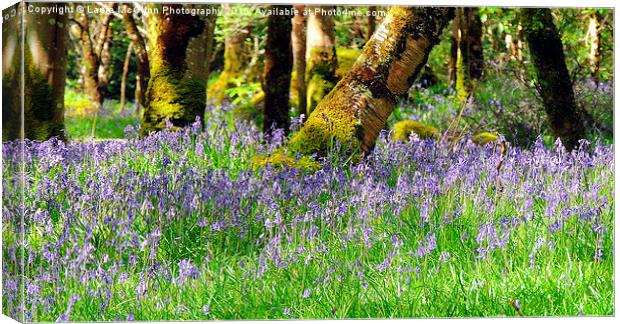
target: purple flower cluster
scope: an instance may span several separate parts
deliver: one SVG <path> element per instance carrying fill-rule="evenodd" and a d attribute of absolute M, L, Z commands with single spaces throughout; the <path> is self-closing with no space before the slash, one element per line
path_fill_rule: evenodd
<path fill-rule="evenodd" d="M 202 278 L 208 262 L 222 261 L 225 255 L 248 255 L 247 260 L 231 264 L 258 281 L 265 273 L 298 265 L 329 268 L 316 284 L 331 284 L 351 276 L 367 287 L 366 274 L 397 269 L 408 284 L 413 268 L 420 276 L 416 261 L 428 258 L 448 263 L 455 255 L 436 233 L 447 227 L 464 226 L 456 240 L 471 249 L 472 259 L 485 259 L 507 247 L 518 229 L 535 224 L 544 224 L 550 237 L 572 222 L 590 226 L 594 240 L 591 258 L 605 259 L 604 242 L 612 233 L 604 219 L 613 206 L 613 146 L 595 146 L 592 151 L 565 152 L 560 146 L 548 150 L 540 141 L 530 150 L 511 147 L 503 155 L 491 144 L 482 147 L 465 140 L 455 143 L 427 140 L 395 143 L 383 133 L 373 153 L 354 165 L 334 164 L 333 156 L 321 160 L 323 168 L 313 173 L 293 168 L 252 170 L 252 156 L 273 152 L 287 142 L 282 138 L 268 143 L 254 125 L 242 123 L 231 130 L 224 120 L 213 116 L 202 131 L 197 125 L 179 130 L 167 130 L 142 138 L 101 142 L 25 141 L 22 152 L 17 142 L 4 144 L 3 196 L 4 248 L 4 299 L 16 317 L 23 307 L 27 320 L 38 321 L 41 309 L 61 309 L 55 316 L 62 322 L 72 318 L 73 305 L 79 301 L 67 284 L 79 285 L 89 300 L 96 300 L 101 316 L 105 316 L 118 285 L 131 285 L 137 304 L 164 284 L 182 287 Z M 337 252 L 350 247 L 374 252 L 352 264 L 333 259 Z M 24 301 L 20 297 L 18 270 L 27 259 Z M 547 239 L 532 238 L 531 264 Z M 15 178 L 23 158 L 25 183 Z M 298 294 L 305 299 L 311 297 L 313 289 L 303 287 Z M 20 202 L 19 185 L 24 185 L 24 206 Z M 198 313 L 209 314 L 211 306 L 205 305 Z M 282 313 L 288 316 L 293 313 L 287 306 Z M 26 260 L 20 260 L 20 251 L 24 251 Z M 19 241 L 22 233 L 27 241 Z"/>

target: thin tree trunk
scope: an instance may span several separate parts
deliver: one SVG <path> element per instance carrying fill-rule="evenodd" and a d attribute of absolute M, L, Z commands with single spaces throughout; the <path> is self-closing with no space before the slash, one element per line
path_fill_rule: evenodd
<path fill-rule="evenodd" d="M 307 102 L 307 114 L 309 115 L 317 105 L 333 88 L 338 80 L 336 76 L 336 72 L 338 65 L 336 52 L 335 31 L 333 15 L 323 14 L 323 10 L 333 10 L 333 6 L 309 7 L 310 12 L 307 23 L 306 66 Z"/>
<path fill-rule="evenodd" d="M 463 102 L 467 100 L 471 95 L 474 82 L 482 76 L 483 66 L 482 39 L 482 27 L 480 18 L 478 12 L 478 8 L 464 7 L 466 8 L 457 8 L 454 23 L 455 29 L 453 33 L 454 35 L 453 46 L 456 45 L 456 49 L 452 48 L 452 52 L 456 52 L 455 64 L 454 68 L 456 81 L 455 85 L 458 99 Z"/>
<path fill-rule="evenodd" d="M 307 91 L 305 82 L 306 64 L 305 58 L 306 52 L 306 18 L 304 14 L 305 5 L 294 5 L 298 13 L 292 18 L 292 41 L 294 64 L 296 75 L 296 89 L 298 96 L 298 111 L 305 113 L 307 102 L 306 95 Z"/>
<path fill-rule="evenodd" d="M 561 138 L 565 146 L 569 149 L 577 147 L 579 139 L 584 138 L 584 126 L 578 113 L 571 80 L 566 66 L 562 43 L 558 32 L 554 24 L 550 9 L 542 9 L 526 8 L 521 11 L 525 36 L 530 50 L 530 54 L 536 70 L 538 82 L 538 89 L 543 101 L 550 125 L 555 136 Z"/>
<path fill-rule="evenodd" d="M 104 93 L 107 83 L 107 77 L 106 64 L 109 64 L 110 57 L 109 46 L 106 52 L 106 44 L 110 35 L 109 28 L 110 23 L 113 18 L 113 13 L 104 13 L 99 24 L 100 27 L 94 43 L 91 39 L 90 19 L 86 13 L 80 13 L 78 19 L 80 30 L 80 41 L 82 49 L 83 70 L 82 74 L 84 82 L 84 90 L 98 108 L 102 105 L 104 98 Z M 105 5 L 107 9 L 115 10 L 117 3 L 113 3 Z"/>
<path fill-rule="evenodd" d="M 144 112 L 141 127 L 142 133 L 147 134 L 151 131 L 166 129 L 166 119 L 175 126 L 185 126 L 194 122 L 197 116 L 202 116 L 206 100 L 205 97 L 204 84 L 196 80 L 185 78 L 187 68 L 186 59 L 187 47 L 191 38 L 199 36 L 203 32 L 204 23 L 199 17 L 180 14 L 164 13 L 160 6 L 170 6 L 174 12 L 183 5 L 177 4 L 148 4 L 154 7 L 159 7 L 159 14 L 150 13 L 147 20 L 149 36 L 149 64 L 151 75 L 148 85 Z"/>
<path fill-rule="evenodd" d="M 589 62 L 591 74 L 593 80 L 598 83 L 599 81 L 600 59 L 601 53 L 600 46 L 601 21 L 599 12 L 596 11 L 588 16 L 588 27 L 587 38 L 589 41 Z"/>
<path fill-rule="evenodd" d="M 315 152 L 325 152 L 333 140 L 351 146 L 354 151 L 357 147 L 363 152 L 369 152 L 373 148 L 380 131 L 385 125 L 398 100 L 407 94 L 408 90 L 427 61 L 430 51 L 438 42 L 442 31 L 454 14 L 454 9 L 446 7 L 392 7 L 388 15 L 364 48 L 363 53 L 348 73 L 316 108 L 300 131 L 292 139 L 289 147 L 292 151 L 307 154 Z"/>
<path fill-rule="evenodd" d="M 216 103 L 220 103 L 227 98 L 226 90 L 235 86 L 234 80 L 243 76 L 245 69 L 248 64 L 246 57 L 245 40 L 248 36 L 249 32 L 246 27 L 239 27 L 226 36 L 224 40 L 224 67 L 218 78 L 208 90 L 208 96 L 210 100 Z M 226 15 L 231 15 L 232 20 L 233 13 L 228 4 L 223 4 Z"/>
<path fill-rule="evenodd" d="M 132 40 L 134 49 L 136 53 L 137 68 L 135 94 L 135 98 L 136 114 L 144 107 L 145 101 L 145 93 L 150 75 L 149 60 L 145 41 L 138 29 L 132 14 L 128 13 L 131 8 L 129 5 L 125 4 L 123 16 L 124 25 L 129 38 Z"/>
<path fill-rule="evenodd" d="M 120 112 L 123 112 L 125 107 L 126 99 L 126 84 L 129 67 L 130 60 L 133 49 L 134 43 L 130 42 L 127 50 L 126 55 L 123 66 L 121 81 L 120 98 Z"/>
<path fill-rule="evenodd" d="M 288 132 L 290 123 L 289 114 L 289 104 L 291 76 L 293 61 L 293 57 L 291 39 L 292 25 L 291 20 L 292 16 L 284 15 L 270 15 L 267 20 L 268 30 L 265 57 L 265 85 L 263 89 L 265 96 L 264 123 L 264 132 L 269 133 L 272 128 L 281 128 Z M 292 9 L 292 6 L 284 6 L 280 9 L 287 10 Z M 272 6 L 272 9 L 277 10 L 280 6 Z"/>

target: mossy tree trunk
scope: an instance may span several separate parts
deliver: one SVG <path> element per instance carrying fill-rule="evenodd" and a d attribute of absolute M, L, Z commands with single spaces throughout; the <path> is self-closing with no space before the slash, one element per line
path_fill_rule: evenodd
<path fill-rule="evenodd" d="M 537 86 L 545 108 L 551 128 L 555 136 L 561 138 L 565 146 L 570 149 L 577 147 L 579 139 L 584 138 L 584 126 L 578 113 L 571 80 L 566 66 L 562 43 L 558 32 L 554 24 L 550 9 L 523 8 L 520 13 L 523 24 L 525 37 L 530 51 L 531 58 L 534 64 L 537 76 Z"/>
<path fill-rule="evenodd" d="M 199 17 L 203 20 L 204 26 L 203 32 L 199 36 L 190 39 L 187 49 L 186 62 L 187 66 L 187 70 L 185 78 L 197 80 L 205 84 L 205 96 L 207 96 L 207 87 L 210 71 L 210 64 L 213 48 L 215 26 L 217 17 L 218 16 L 214 14 Z M 212 4 L 194 4 L 190 6 L 197 8 L 211 10 L 215 9 L 220 5 Z"/>
<path fill-rule="evenodd" d="M 90 98 L 95 105 L 99 108 L 103 103 L 109 65 L 110 58 L 109 51 L 109 43 L 106 50 L 106 45 L 108 38 L 111 34 L 109 30 L 111 21 L 113 18 L 113 13 L 104 13 L 98 23 L 99 27 L 93 41 L 92 36 L 91 22 L 88 13 L 79 13 L 77 21 L 80 31 L 80 43 L 82 50 L 82 74 L 84 83 L 83 86 L 85 92 Z M 104 4 L 109 9 L 115 10 L 117 5 L 116 3 Z"/>
<path fill-rule="evenodd" d="M 23 45 L 22 41 L 22 18 L 21 13 L 24 3 L 20 2 L 2 10 L 3 17 L 10 17 L 2 21 L 2 129 L 2 137 L 3 141 L 15 140 L 24 137 L 21 133 L 22 117 L 22 101 L 21 103 L 23 85 L 21 74 Z"/>
<path fill-rule="evenodd" d="M 206 101 L 205 94 L 205 84 L 199 80 L 185 77 L 187 70 L 186 58 L 187 48 L 191 38 L 199 36 L 203 32 L 204 22 L 197 16 L 170 13 L 183 6 L 179 4 L 148 4 L 159 9 L 159 14 L 152 13 L 147 16 L 149 51 L 149 65 L 151 74 L 147 89 L 145 107 L 141 127 L 143 134 L 166 128 L 166 120 L 178 127 L 186 126 L 195 121 L 196 116 L 202 117 Z M 170 6 L 172 10 L 164 13 L 162 6 Z"/>
<path fill-rule="evenodd" d="M 24 97 L 23 107 L 24 119 L 24 137 L 29 139 L 46 140 L 53 136 L 64 137 L 64 93 L 67 70 L 67 57 L 66 50 L 68 34 L 67 21 L 67 15 L 26 13 L 24 17 L 25 31 L 23 49 L 24 81 L 23 85 Z M 3 105 L 8 104 L 10 109 L 18 108 L 17 113 L 5 117 L 8 122 L 18 124 L 9 126 L 9 133 L 4 133 L 6 139 L 15 139 L 22 136 L 20 128 L 21 112 L 21 80 L 19 80 L 17 89 L 11 90 L 6 95 L 10 95 L 15 90 L 19 91 L 16 96 L 7 100 L 3 97 Z M 21 53 L 17 52 L 12 55 L 13 62 L 7 72 L 15 78 L 20 78 Z M 39 3 L 34 6 L 46 7 L 50 10 L 55 7 L 63 4 L 47 3 Z M 9 46 L 5 40 L 4 46 Z"/>
<path fill-rule="evenodd" d="M 333 88 L 338 80 L 336 76 L 336 72 L 338 65 L 336 50 L 335 33 L 335 26 L 333 16 L 327 14 L 323 14 L 323 10 L 331 10 L 335 8 L 331 6 L 318 6 L 309 8 L 310 12 L 307 22 L 306 55 L 307 112 L 308 116 L 317 105 Z"/>
<path fill-rule="evenodd" d="M 306 62 L 305 58 L 306 52 L 306 16 L 303 14 L 305 7 L 304 5 L 294 5 L 298 13 L 292 18 L 292 45 L 293 51 L 294 67 L 296 75 L 296 84 L 295 84 L 298 100 L 298 109 L 300 112 L 305 113 L 307 104 L 306 93 L 307 93 L 305 76 L 306 70 Z"/>
<path fill-rule="evenodd" d="M 135 96 L 136 113 L 138 112 L 144 107 L 146 90 L 150 76 L 150 72 L 148 54 L 145 41 L 136 24 L 133 13 L 129 13 L 129 10 L 134 8 L 130 5 L 126 4 L 124 6 L 123 19 L 124 25 L 129 38 L 131 39 L 136 56 L 137 66 Z"/>
<path fill-rule="evenodd" d="M 398 100 L 407 94 L 410 87 L 425 64 L 432 49 L 438 42 L 442 31 L 454 14 L 454 8 L 422 7 L 392 7 L 388 14 L 364 48 L 361 56 L 347 74 L 323 100 L 312 113 L 303 127 L 291 140 L 289 147 L 291 151 L 306 154 L 317 152 L 325 152 L 333 140 L 350 146 L 354 150 L 359 149 L 363 152 L 369 152 L 373 148 L 380 131 L 385 125 Z"/>
<path fill-rule="evenodd" d="M 232 21 L 229 27 L 232 31 L 224 38 L 224 67 L 218 78 L 208 90 L 208 97 L 216 103 L 220 103 L 227 98 L 226 90 L 236 86 L 235 80 L 243 76 L 248 65 L 247 56 L 245 45 L 245 41 L 249 34 L 248 26 L 233 26 Z M 224 4 L 225 12 L 227 19 L 231 21 L 235 19 L 233 11 L 228 4 Z"/>
<path fill-rule="evenodd" d="M 472 7 L 456 8 L 454 23 L 452 48 L 451 52 L 455 57 L 452 58 L 452 69 L 455 80 L 455 87 L 459 101 L 466 101 L 472 93 L 474 82 L 482 77 L 483 67 L 482 32 L 482 25 L 478 11 L 478 8 Z"/>
<path fill-rule="evenodd" d="M 292 24 L 291 20 L 293 16 L 285 15 L 270 15 L 267 20 L 268 28 L 265 56 L 265 80 L 263 90 L 265 94 L 264 123 L 264 132 L 268 133 L 273 129 L 281 128 L 288 132 L 290 122 L 289 115 L 289 104 L 291 76 L 293 61 L 293 57 L 291 40 Z M 283 6 L 281 10 L 291 10 L 293 6 Z M 272 6 L 272 9 L 278 10 L 280 6 Z"/>

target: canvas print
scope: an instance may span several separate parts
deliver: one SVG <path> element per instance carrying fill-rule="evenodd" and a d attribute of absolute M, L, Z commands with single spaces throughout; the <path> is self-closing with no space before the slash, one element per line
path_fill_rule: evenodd
<path fill-rule="evenodd" d="M 614 59 L 614 8 L 565 8 L 375 5 L 105 2 L 19 2 L 2 10 L 2 313 L 20 322 L 65 322 L 302 319 L 614 316 Z"/>

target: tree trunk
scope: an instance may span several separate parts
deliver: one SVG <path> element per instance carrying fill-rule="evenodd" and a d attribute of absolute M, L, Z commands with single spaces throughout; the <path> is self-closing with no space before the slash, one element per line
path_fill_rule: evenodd
<path fill-rule="evenodd" d="M 145 99 L 145 93 L 150 75 L 149 60 L 145 41 L 138 29 L 132 14 L 128 13 L 131 8 L 129 5 L 125 4 L 123 16 L 124 25 L 129 38 L 131 39 L 136 54 L 137 68 L 135 94 L 135 99 L 136 113 L 140 111 L 144 107 Z"/>
<path fill-rule="evenodd" d="M 248 62 L 246 57 L 245 40 L 248 36 L 249 32 L 246 27 L 240 26 L 226 36 L 224 40 L 224 67 L 218 78 L 208 90 L 208 97 L 215 103 L 220 103 L 227 98 L 226 90 L 235 86 L 234 80 L 243 76 Z M 228 10 L 228 4 L 224 4 L 225 11 L 226 15 L 230 15 L 229 20 L 234 19 L 234 14 L 232 10 Z"/>
<path fill-rule="evenodd" d="M 145 107 L 141 127 L 143 134 L 166 128 L 166 120 L 179 127 L 188 125 L 195 121 L 196 116 L 202 116 L 206 100 L 204 88 L 204 84 L 197 80 L 184 78 L 187 69 L 186 60 L 186 53 L 190 38 L 199 36 L 203 32 L 204 22 L 197 16 L 171 13 L 183 7 L 178 4 L 148 4 L 154 7 L 159 7 L 159 14 L 151 13 L 147 17 L 149 49 L 149 65 L 151 74 L 147 89 Z M 168 6 L 172 9 L 165 13 L 160 9 L 164 6 Z"/>
<path fill-rule="evenodd" d="M 290 142 L 290 149 L 294 152 L 300 152 L 306 154 L 317 152 L 325 153 L 333 139 L 345 145 L 351 144 L 353 150 L 359 148 L 363 152 L 371 151 L 380 131 L 385 125 L 398 100 L 407 94 L 410 87 L 425 64 L 434 45 L 438 43 L 442 31 L 454 14 L 454 9 L 445 7 L 392 7 L 389 13 L 365 47 L 361 56 L 347 74 L 316 108 L 300 131 Z"/>
<path fill-rule="evenodd" d="M 593 80 L 598 83 L 599 81 L 600 59 L 601 54 L 600 45 L 601 21 L 599 12 L 595 8 L 595 12 L 589 15 L 588 20 L 588 27 L 587 38 L 589 41 L 589 62 L 591 74 Z"/>
<path fill-rule="evenodd" d="M 62 5 L 51 3 L 38 3 L 32 5 L 52 13 L 44 15 L 30 13 L 24 10 L 23 5 L 17 5 L 2 12 L 10 17 L 2 23 L 3 50 L 3 93 L 2 98 L 3 140 L 11 140 L 23 138 L 38 140 L 46 140 L 53 136 L 64 137 L 64 95 L 67 67 L 66 47 L 68 42 L 67 15 L 58 15 L 53 8 Z M 9 16 L 13 8 L 16 16 Z M 22 18 L 25 29 L 22 29 Z M 22 120 L 24 127 L 22 134 Z M 22 43 L 22 32 L 24 39 Z"/>
<path fill-rule="evenodd" d="M 296 85 L 295 83 L 298 99 L 298 110 L 303 113 L 305 113 L 307 104 L 306 94 L 307 92 L 305 80 L 306 66 L 305 56 L 306 52 L 306 16 L 303 14 L 305 7 L 304 5 L 294 5 L 298 13 L 292 18 L 292 43 L 294 64 L 296 75 Z"/>
<path fill-rule="evenodd" d="M 83 88 L 86 94 L 93 103 L 97 105 L 96 110 L 103 102 L 103 95 L 101 90 L 99 87 L 98 73 L 100 61 L 97 55 L 90 37 L 90 23 L 88 15 L 84 13 L 80 13 L 78 19 L 80 27 L 80 42 L 82 49 L 82 70 L 81 72 L 83 80 Z"/>
<path fill-rule="evenodd" d="M 3 141 L 9 141 L 23 138 L 22 129 L 22 94 L 23 84 L 21 74 L 21 69 L 23 65 L 22 52 L 23 52 L 22 33 L 22 19 L 21 12 L 25 4 L 22 1 L 7 8 L 2 11 L 2 16 L 5 17 L 2 23 L 2 116 L 2 137 Z M 12 305 L 16 314 L 18 308 L 16 305 Z M 16 272 L 13 276 L 19 276 Z"/>
<path fill-rule="evenodd" d="M 203 20 L 205 26 L 203 32 L 197 37 L 190 39 L 187 50 L 187 55 L 186 59 L 187 67 L 186 78 L 197 80 L 205 84 L 205 97 L 207 94 L 207 87 L 210 71 L 210 63 L 213 47 L 215 26 L 217 15 L 213 14 L 199 17 Z M 192 7 L 211 10 L 220 5 L 212 4 L 194 4 Z M 205 100 L 205 108 L 207 102 Z"/>
<path fill-rule="evenodd" d="M 52 14 L 44 15 L 26 13 L 25 18 L 24 79 L 25 105 L 24 110 L 25 138 L 45 140 L 53 136 L 64 137 L 64 93 L 67 69 L 67 59 L 66 50 L 68 33 L 67 32 L 67 15 Z M 50 9 L 63 4 L 41 3 L 36 5 Z"/>
<path fill-rule="evenodd" d="M 310 12 L 307 23 L 306 58 L 307 63 L 306 70 L 307 98 L 307 116 L 311 113 L 317 105 L 333 88 L 338 80 L 336 76 L 336 71 L 338 65 L 336 51 L 335 32 L 335 28 L 333 16 L 328 14 L 323 14 L 323 10 L 333 10 L 334 6 L 318 6 L 309 8 Z"/>
<path fill-rule="evenodd" d="M 107 85 L 107 74 L 110 61 L 110 55 L 108 42 L 111 35 L 109 26 L 113 16 L 112 12 L 107 12 L 103 14 L 99 23 L 99 30 L 94 43 L 91 39 L 91 33 L 90 22 L 88 14 L 80 13 L 78 19 L 80 30 L 80 42 L 82 49 L 82 58 L 83 62 L 82 73 L 84 84 L 84 89 L 86 93 L 97 107 L 94 108 L 98 109 L 102 105 L 104 98 L 104 92 Z M 115 10 L 117 5 L 116 3 L 105 4 L 105 8 Z"/>
<path fill-rule="evenodd" d="M 272 15 L 267 18 L 268 30 L 265 55 L 265 81 L 263 90 L 265 94 L 264 123 L 264 132 L 268 133 L 273 129 L 281 128 L 288 132 L 290 123 L 289 114 L 289 104 L 291 76 L 293 60 L 291 38 L 292 24 L 291 22 L 292 16 L 286 15 Z M 273 5 L 272 9 L 292 10 L 292 6 L 277 6 Z"/>
<path fill-rule="evenodd" d="M 123 66 L 121 81 L 120 98 L 120 112 L 123 112 L 125 107 L 126 99 L 126 84 L 129 67 L 130 60 L 133 49 L 134 43 L 130 42 L 127 50 L 126 55 Z"/>
<path fill-rule="evenodd" d="M 112 45 L 111 45 L 113 33 L 112 32 L 112 28 L 107 28 L 105 40 L 104 40 L 100 56 L 100 63 L 98 73 L 99 86 L 102 90 L 102 93 L 104 97 L 107 95 L 107 87 L 109 84 L 110 80 L 109 76 L 110 72 L 111 59 L 112 59 L 111 49 Z"/>
<path fill-rule="evenodd" d="M 478 8 L 464 7 L 466 8 L 457 8 L 454 21 L 453 46 L 452 53 L 456 52 L 454 70 L 456 81 L 455 85 L 458 99 L 462 102 L 467 100 L 472 92 L 473 83 L 482 76 L 483 68 L 482 35 L 482 25 L 478 12 Z"/>
<path fill-rule="evenodd" d="M 537 85 L 554 135 L 561 138 L 565 146 L 569 149 L 577 147 L 579 139 L 584 138 L 584 126 L 578 114 L 571 80 L 566 66 L 562 43 L 558 32 L 553 22 L 553 18 L 549 9 L 540 9 L 528 8 L 522 10 L 522 17 L 525 37 L 529 46 L 531 58 L 534 64 L 538 78 Z"/>

